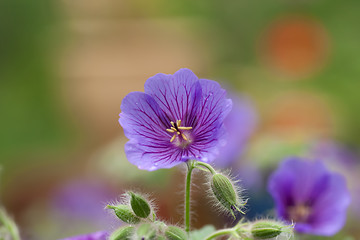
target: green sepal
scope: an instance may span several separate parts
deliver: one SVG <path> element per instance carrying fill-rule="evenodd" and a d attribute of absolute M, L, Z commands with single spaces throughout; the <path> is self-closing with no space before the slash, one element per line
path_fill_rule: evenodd
<path fill-rule="evenodd" d="M 252 236 L 256 239 L 268 239 L 276 237 L 282 233 L 284 228 L 284 225 L 280 223 L 273 221 L 267 221 L 263 220 L 265 221 L 259 221 L 254 223 L 251 228 L 251 232 Z"/>
<path fill-rule="evenodd" d="M 148 223 L 144 223 L 139 226 L 136 232 L 137 238 L 139 240 L 155 240 L 156 238 L 156 229 L 152 224 Z"/>
<path fill-rule="evenodd" d="M 165 235 L 167 240 L 188 240 L 187 235 L 184 230 L 178 227 L 174 226 L 168 226 L 167 230 L 165 231 Z"/>
<path fill-rule="evenodd" d="M 124 226 L 126 227 L 122 227 L 116 230 L 110 235 L 109 240 L 131 240 L 135 230 L 136 229 L 132 226 Z"/>
<path fill-rule="evenodd" d="M 137 216 L 141 218 L 147 218 L 150 214 L 151 210 L 150 206 L 146 200 L 141 196 L 132 192 L 128 192 L 128 194 L 130 197 L 130 201 L 131 207 L 133 211 L 136 215 Z"/>
<path fill-rule="evenodd" d="M 121 205 L 114 206 L 108 205 L 107 208 L 112 209 L 113 209 L 115 213 L 118 218 L 126 223 L 131 224 L 136 224 L 140 222 L 140 219 L 134 214 L 129 206 L 119 204 Z"/>

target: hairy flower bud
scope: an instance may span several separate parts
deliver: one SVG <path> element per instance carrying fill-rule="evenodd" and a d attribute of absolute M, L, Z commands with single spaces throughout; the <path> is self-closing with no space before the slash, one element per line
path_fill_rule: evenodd
<path fill-rule="evenodd" d="M 187 236 L 183 229 L 180 228 L 175 226 L 168 226 L 167 230 L 165 231 L 165 235 L 167 239 L 168 240 L 187 240 Z"/>
<path fill-rule="evenodd" d="M 131 226 L 125 226 L 120 228 L 115 231 L 110 235 L 109 240 L 131 240 L 134 233 L 135 228 Z"/>
<path fill-rule="evenodd" d="M 139 226 L 136 233 L 137 237 L 137 240 L 152 240 L 156 239 L 156 228 L 149 223 L 144 223 Z"/>
<path fill-rule="evenodd" d="M 150 206 L 146 200 L 141 196 L 132 192 L 128 192 L 128 194 L 130 197 L 130 201 L 131 207 L 134 212 L 136 215 L 137 216 L 143 218 L 147 218 L 150 214 L 151 210 Z"/>
<path fill-rule="evenodd" d="M 241 205 L 236 189 L 232 182 L 229 178 L 224 175 L 220 173 L 217 173 L 212 176 L 211 183 L 211 187 L 212 191 L 216 198 L 219 202 L 221 206 L 231 213 L 234 217 L 235 219 L 235 215 L 234 213 L 236 210 L 240 212 L 242 212 L 239 208 L 238 206 Z"/>
<path fill-rule="evenodd" d="M 131 210 L 129 206 L 119 204 L 121 205 L 114 206 L 108 205 L 107 208 L 112 209 L 113 209 L 117 217 L 126 223 L 131 224 L 136 224 L 140 222 L 140 220 Z"/>
<path fill-rule="evenodd" d="M 284 232 L 291 232 L 290 228 L 279 222 L 267 220 L 261 220 L 263 221 L 258 221 L 254 223 L 251 227 L 251 232 L 252 236 L 256 239 L 269 239 L 277 237 Z"/>

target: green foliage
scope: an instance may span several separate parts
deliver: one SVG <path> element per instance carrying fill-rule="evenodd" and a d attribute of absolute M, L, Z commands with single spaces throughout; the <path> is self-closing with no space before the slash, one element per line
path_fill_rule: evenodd
<path fill-rule="evenodd" d="M 208 236 L 215 232 L 216 230 L 214 226 L 212 225 L 207 225 L 201 228 L 202 229 L 195 230 L 190 233 L 190 239 L 193 240 L 203 240 Z"/>

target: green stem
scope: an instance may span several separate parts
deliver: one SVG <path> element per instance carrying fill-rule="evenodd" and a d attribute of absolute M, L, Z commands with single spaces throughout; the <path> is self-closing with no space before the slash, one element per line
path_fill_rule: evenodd
<path fill-rule="evenodd" d="M 219 230 L 215 232 L 206 238 L 206 240 L 216 239 L 214 238 L 225 235 L 231 235 L 236 234 L 235 229 L 233 228 L 228 228 L 230 229 L 225 229 Z"/>
<path fill-rule="evenodd" d="M 190 231 L 190 196 L 191 178 L 192 171 L 194 168 L 194 161 L 190 160 L 187 163 L 188 169 L 186 179 L 185 199 L 185 230 L 188 234 Z"/>
<path fill-rule="evenodd" d="M 206 163 L 202 162 L 195 162 L 195 166 L 202 166 L 208 169 L 213 175 L 217 173 L 216 172 L 214 168 L 210 165 Z"/>
<path fill-rule="evenodd" d="M 19 231 L 14 221 L 11 220 L 7 215 L 5 211 L 6 210 L 0 209 L 0 224 L 1 222 L 8 231 L 9 231 L 11 236 L 13 240 L 20 240 Z"/>

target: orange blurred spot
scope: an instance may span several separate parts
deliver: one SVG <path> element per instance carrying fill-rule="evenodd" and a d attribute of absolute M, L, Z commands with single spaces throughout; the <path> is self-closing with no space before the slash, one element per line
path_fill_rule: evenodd
<path fill-rule="evenodd" d="M 276 21 L 272 24 L 268 28 L 260 41 L 260 57 L 265 60 L 266 64 L 279 73 L 294 77 L 302 77 L 311 74 L 324 64 L 329 51 L 328 37 L 323 27 L 317 22 L 307 17 L 302 16 L 288 16 Z"/>

